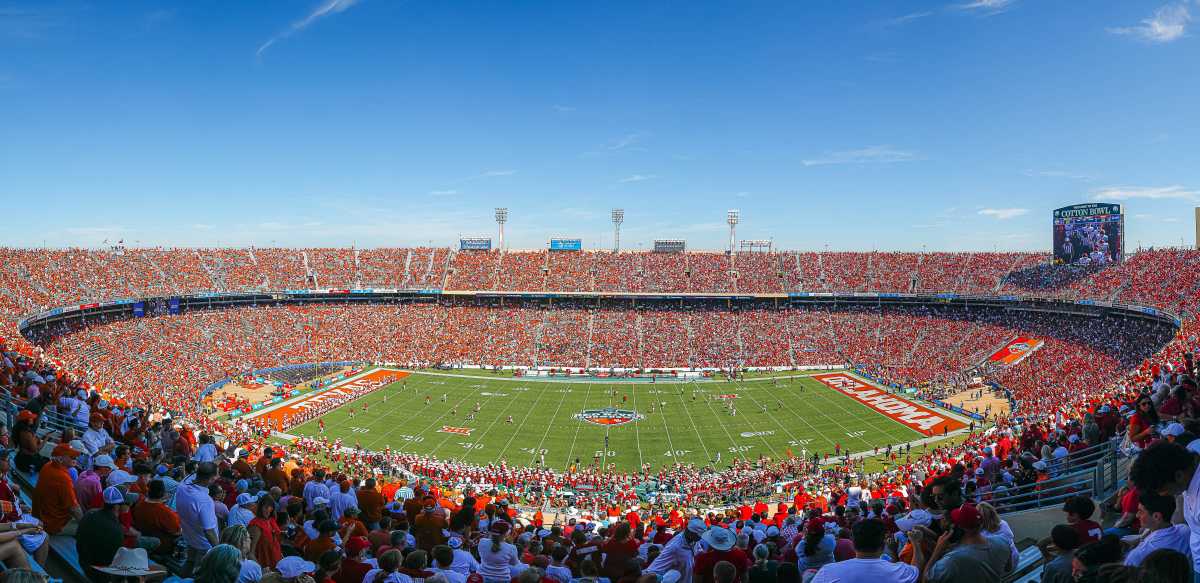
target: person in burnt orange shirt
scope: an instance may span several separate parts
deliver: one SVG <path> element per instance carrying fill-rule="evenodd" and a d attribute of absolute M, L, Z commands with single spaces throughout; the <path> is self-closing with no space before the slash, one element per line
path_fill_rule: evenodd
<path fill-rule="evenodd" d="M 32 514 L 42 521 L 45 531 L 50 534 L 73 535 L 83 514 L 82 509 L 76 498 L 75 489 L 69 471 L 75 464 L 80 452 L 66 444 L 61 443 L 53 449 L 50 462 L 44 465 L 39 473 L 38 480 L 32 496 L 33 505 Z"/>

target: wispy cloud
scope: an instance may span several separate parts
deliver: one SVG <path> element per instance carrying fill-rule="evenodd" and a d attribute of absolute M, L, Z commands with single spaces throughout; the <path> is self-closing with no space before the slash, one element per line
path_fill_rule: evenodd
<path fill-rule="evenodd" d="M 480 176 L 483 177 L 487 177 L 508 176 L 516 174 L 518 170 L 508 169 L 504 169 L 500 170 L 491 170 L 483 172 Z"/>
<path fill-rule="evenodd" d="M 894 163 L 916 161 L 922 159 L 915 152 L 896 149 L 889 145 L 877 145 L 853 150 L 827 152 L 821 157 L 801 160 L 804 166 L 812 166 L 842 164 L 873 164 Z"/>
<path fill-rule="evenodd" d="M 1094 179 L 1090 175 L 1060 170 L 1036 170 L 1028 169 L 1022 172 L 1025 176 L 1034 177 L 1063 178 L 1084 181 L 1090 181 Z"/>
<path fill-rule="evenodd" d="M 199 223 L 191 225 L 192 229 L 205 231 L 212 230 L 216 228 L 214 224 L 208 224 Z"/>
<path fill-rule="evenodd" d="M 875 23 L 877 26 L 887 28 L 903 26 L 912 22 L 933 15 L 932 11 L 924 11 L 920 12 L 916 12 L 878 21 Z"/>
<path fill-rule="evenodd" d="M 1110 200 L 1149 199 L 1153 200 L 1170 199 L 1180 199 L 1195 200 L 1200 198 L 1200 192 L 1188 189 L 1179 185 L 1174 185 L 1163 187 L 1115 186 L 1102 188 L 1095 191 L 1092 198 L 1097 201 Z"/>
<path fill-rule="evenodd" d="M 1016 0 L 973 0 L 966 3 L 952 5 L 952 7 L 960 10 L 972 12 L 982 15 L 988 16 L 998 14 L 1006 11 L 1016 3 Z"/>
<path fill-rule="evenodd" d="M 632 183 L 645 181 L 652 180 L 658 178 L 658 176 L 653 174 L 646 175 L 640 174 L 635 174 L 620 179 L 616 182 L 621 183 Z"/>
<path fill-rule="evenodd" d="M 1023 208 L 985 208 L 978 211 L 978 215 L 988 216 L 1000 220 L 1006 220 L 1025 215 L 1029 212 L 1029 209 Z"/>
<path fill-rule="evenodd" d="M 557 113 L 563 114 L 575 112 L 578 109 L 575 107 L 563 105 L 553 105 L 552 108 Z"/>
<path fill-rule="evenodd" d="M 0 6 L 0 39 L 8 39 L 20 41 L 27 41 L 41 39 L 54 29 L 60 27 L 64 22 L 63 14 L 53 9 L 30 9 L 7 6 Z"/>
<path fill-rule="evenodd" d="M 457 190 L 450 189 L 448 190 L 435 190 L 429 191 L 428 195 L 435 196 L 450 196 L 458 194 Z"/>
<path fill-rule="evenodd" d="M 1109 28 L 1108 31 L 1113 34 L 1133 36 L 1148 42 L 1161 43 L 1167 43 L 1185 36 L 1187 27 L 1191 19 L 1186 3 L 1164 5 L 1156 10 L 1152 17 L 1143 20 L 1137 26 Z"/>
<path fill-rule="evenodd" d="M 752 194 L 748 191 L 739 191 L 734 194 L 735 197 L 740 198 L 749 198 Z"/>
<path fill-rule="evenodd" d="M 276 43 L 300 32 L 321 19 L 334 14 L 342 13 L 357 4 L 359 0 L 323 0 L 323 2 L 312 11 L 303 19 L 293 22 L 288 28 L 272 37 L 258 47 L 255 56 L 260 58 L 266 50 Z"/>
<path fill-rule="evenodd" d="M 604 146 L 604 149 L 611 151 L 623 150 L 639 144 L 642 140 L 644 136 L 640 132 L 626 134 L 610 142 Z"/>

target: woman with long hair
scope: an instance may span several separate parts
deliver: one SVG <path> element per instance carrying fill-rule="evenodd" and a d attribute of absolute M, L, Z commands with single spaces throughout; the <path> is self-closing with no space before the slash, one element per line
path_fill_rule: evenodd
<path fill-rule="evenodd" d="M 826 564 L 832 563 L 834 559 L 833 555 L 837 543 L 834 537 L 825 530 L 823 522 L 818 516 L 810 519 L 806 527 L 805 536 L 796 547 L 797 561 L 797 566 L 802 575 L 809 570 L 816 571 Z"/>
<path fill-rule="evenodd" d="M 505 537 L 509 531 L 509 523 L 498 519 L 489 526 L 490 539 L 481 541 L 478 547 L 480 559 L 479 573 L 483 576 L 485 583 L 510 583 L 512 576 L 511 568 L 517 565 L 519 554 L 517 548 L 512 544 L 505 541 Z"/>
<path fill-rule="evenodd" d="M 282 547 L 283 531 L 275 515 L 275 500 L 270 496 L 263 495 L 257 502 L 255 509 L 255 516 L 248 525 L 247 529 L 254 558 L 261 565 L 272 567 L 282 559 Z"/>
<path fill-rule="evenodd" d="M 1004 540 L 1009 545 L 1012 565 L 1016 566 L 1019 562 L 1019 552 L 1015 544 L 1015 536 L 1008 523 L 1000 518 L 995 507 L 984 501 L 976 507 L 982 518 L 982 534 Z"/>
<path fill-rule="evenodd" d="M 1142 396 L 1137 399 L 1135 412 L 1129 421 L 1128 430 L 1128 438 L 1131 443 L 1141 448 L 1145 448 L 1153 434 L 1154 429 L 1160 421 L 1158 413 L 1150 396 Z"/>

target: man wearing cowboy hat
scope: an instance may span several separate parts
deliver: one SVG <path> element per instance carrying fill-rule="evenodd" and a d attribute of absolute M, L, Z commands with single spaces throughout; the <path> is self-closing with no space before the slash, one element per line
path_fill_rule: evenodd
<path fill-rule="evenodd" d="M 714 583 L 714 568 L 716 564 L 723 561 L 731 563 L 736 568 L 738 581 L 746 581 L 751 562 L 749 558 L 741 548 L 736 547 L 736 536 L 731 530 L 716 525 L 703 534 L 701 538 L 710 549 L 696 556 L 693 571 L 696 583 Z"/>
<path fill-rule="evenodd" d="M 140 548 L 132 549 L 122 547 L 118 549 L 107 567 L 95 567 L 95 570 L 125 580 L 135 576 L 139 582 L 144 582 L 146 576 L 166 572 L 150 564 L 145 549 Z"/>

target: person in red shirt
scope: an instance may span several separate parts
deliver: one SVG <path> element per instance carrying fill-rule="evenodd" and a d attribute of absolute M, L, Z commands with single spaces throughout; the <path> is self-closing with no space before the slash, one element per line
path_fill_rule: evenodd
<path fill-rule="evenodd" d="M 632 529 L 629 522 L 621 521 L 614 526 L 612 537 L 603 544 L 601 549 L 604 554 L 604 559 L 601 569 L 601 574 L 612 581 L 616 581 L 624 574 L 629 560 L 638 556 L 639 543 L 632 535 Z"/>
<path fill-rule="evenodd" d="M 1098 541 L 1103 533 L 1101 525 L 1090 519 L 1095 510 L 1095 504 L 1091 499 L 1085 496 L 1074 496 L 1066 501 L 1062 509 L 1066 514 L 1067 523 L 1078 533 L 1080 545 Z"/>
<path fill-rule="evenodd" d="M 373 567 L 364 561 L 365 552 L 372 544 L 364 537 L 352 537 L 346 541 L 345 549 L 346 557 L 342 560 L 340 568 L 333 576 L 334 583 L 363 583 L 363 578 Z"/>
<path fill-rule="evenodd" d="M 715 565 L 722 561 L 726 561 L 734 565 L 737 575 L 733 583 L 743 583 L 748 581 L 747 577 L 748 571 L 752 564 L 749 558 L 742 549 L 735 547 L 736 537 L 732 531 L 721 527 L 714 527 L 706 531 L 702 537 L 710 549 L 695 556 L 693 571 L 693 583 L 715 583 L 714 570 Z"/>

